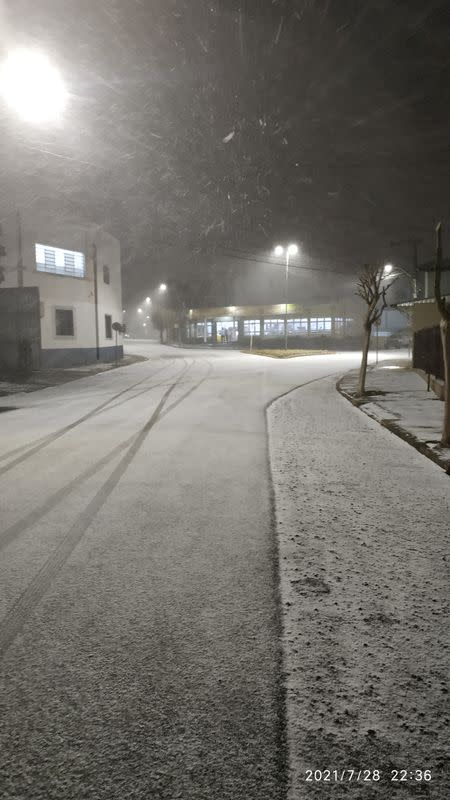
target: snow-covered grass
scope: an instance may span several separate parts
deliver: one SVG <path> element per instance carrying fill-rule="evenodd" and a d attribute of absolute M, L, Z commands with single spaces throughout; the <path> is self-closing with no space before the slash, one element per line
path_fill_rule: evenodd
<path fill-rule="evenodd" d="M 321 350 L 291 349 L 286 350 L 284 349 L 274 349 L 266 348 L 268 349 L 255 348 L 251 350 L 249 348 L 245 348 L 240 351 L 243 353 L 282 359 L 318 355 L 331 355 L 333 351 Z"/>
<path fill-rule="evenodd" d="M 369 369 L 366 383 L 367 395 L 360 399 L 356 398 L 358 372 L 355 370 L 345 375 L 338 385 L 341 392 L 359 406 L 361 410 L 413 444 L 446 469 L 450 466 L 450 448 L 441 446 L 440 441 L 442 432 L 444 405 L 436 396 L 433 391 L 428 391 L 425 381 L 403 361 L 383 362 Z"/>

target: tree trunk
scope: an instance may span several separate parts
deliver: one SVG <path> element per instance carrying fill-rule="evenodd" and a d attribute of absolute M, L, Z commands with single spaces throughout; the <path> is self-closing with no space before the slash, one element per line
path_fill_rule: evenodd
<path fill-rule="evenodd" d="M 444 419 L 441 443 L 445 446 L 450 446 L 450 320 L 442 319 L 440 325 L 443 354 L 444 366 L 445 393 L 444 406 Z"/>
<path fill-rule="evenodd" d="M 366 390 L 365 388 L 368 358 L 368 354 L 370 345 L 371 331 L 371 325 L 366 326 L 365 324 L 364 329 L 364 338 L 361 364 L 359 376 L 358 388 L 357 392 L 358 396 L 363 396 Z"/>

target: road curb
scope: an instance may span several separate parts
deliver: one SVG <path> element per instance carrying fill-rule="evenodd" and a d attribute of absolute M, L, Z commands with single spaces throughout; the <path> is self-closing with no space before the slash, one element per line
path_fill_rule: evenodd
<path fill-rule="evenodd" d="M 396 422 L 388 419 L 380 419 L 370 414 L 364 409 L 364 405 L 368 402 L 377 403 L 373 398 L 382 394 L 381 390 L 375 394 L 368 394 L 362 397 L 357 397 L 344 390 L 342 386 L 343 381 L 348 377 L 349 373 L 344 373 L 336 383 L 336 389 L 339 394 L 364 413 L 369 417 L 413 447 L 420 453 L 428 458 L 443 470 L 450 476 L 450 460 L 444 461 L 437 456 L 436 452 L 423 442 Z"/>

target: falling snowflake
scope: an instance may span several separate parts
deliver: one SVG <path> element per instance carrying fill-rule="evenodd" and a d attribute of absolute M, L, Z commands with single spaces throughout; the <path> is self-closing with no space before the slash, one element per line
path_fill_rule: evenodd
<path fill-rule="evenodd" d="M 235 131 L 233 130 L 226 136 L 222 139 L 223 143 L 227 143 L 232 140 L 235 134 Z"/>

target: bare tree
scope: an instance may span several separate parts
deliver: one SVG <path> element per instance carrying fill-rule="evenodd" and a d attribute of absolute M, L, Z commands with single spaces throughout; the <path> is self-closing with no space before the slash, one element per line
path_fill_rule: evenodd
<path fill-rule="evenodd" d="M 383 311 L 387 307 L 386 292 L 386 287 L 382 287 L 384 268 L 375 266 L 366 265 L 357 282 L 357 290 L 356 294 L 363 299 L 367 307 L 363 319 L 364 335 L 362 357 L 359 376 L 357 395 L 362 397 L 365 393 L 365 389 L 368 357 L 372 328 L 381 318 Z"/>
<path fill-rule="evenodd" d="M 442 248 L 442 224 L 438 223 L 436 230 L 436 257 L 435 280 L 434 290 L 436 303 L 441 316 L 440 327 L 444 366 L 445 395 L 444 404 L 444 418 L 441 442 L 444 446 L 450 446 L 450 305 L 441 293 Z"/>
<path fill-rule="evenodd" d="M 152 325 L 159 331 L 160 339 L 160 343 L 164 343 L 164 333 L 166 333 L 167 340 L 170 341 L 174 335 L 174 328 L 179 316 L 177 312 L 170 308 L 158 306 L 159 307 L 154 306 L 151 311 L 151 317 Z"/>
<path fill-rule="evenodd" d="M 151 311 L 151 320 L 153 327 L 159 331 L 160 343 L 164 343 L 164 332 L 166 328 L 166 322 L 164 314 L 164 310 L 160 308 L 153 307 Z"/>

